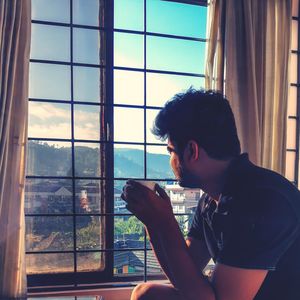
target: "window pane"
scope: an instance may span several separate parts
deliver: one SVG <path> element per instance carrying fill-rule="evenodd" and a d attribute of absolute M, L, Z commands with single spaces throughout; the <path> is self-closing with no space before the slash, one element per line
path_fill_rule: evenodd
<path fill-rule="evenodd" d="M 205 46 L 204 42 L 182 40 L 176 39 L 166 38 L 151 36 L 147 36 L 147 68 L 150 69 L 181 72 L 200 74 L 204 73 Z"/>
<path fill-rule="evenodd" d="M 296 128 L 297 123 L 296 119 L 288 119 L 287 124 L 287 143 L 286 148 L 289 149 L 296 149 L 296 137 L 297 139 Z"/>
<path fill-rule="evenodd" d="M 84 253 L 77 253 L 77 271 L 82 272 L 98 271 L 102 271 L 104 269 L 104 262 L 105 254 L 100 252 L 96 252 L 88 253 L 82 252 Z M 89 298 L 85 297 L 84 300 L 88 299 Z M 75 298 L 80 300 L 80 297 Z"/>
<path fill-rule="evenodd" d="M 147 109 L 146 113 L 147 131 L 147 143 L 168 143 L 165 141 L 161 141 L 157 138 L 155 136 L 151 131 L 152 127 L 153 127 L 154 121 L 156 117 L 159 112 L 159 110 L 157 110 Z"/>
<path fill-rule="evenodd" d="M 292 24 L 291 39 L 291 50 L 297 50 L 298 48 L 298 22 L 300 21 L 296 20 L 292 20 Z"/>
<path fill-rule="evenodd" d="M 103 232 L 103 222 L 102 217 L 96 216 L 79 216 L 77 217 L 76 218 L 76 228 L 77 250 L 100 249 L 101 249 L 104 242 L 101 238 L 101 232 Z"/>
<path fill-rule="evenodd" d="M 73 0 L 73 22 L 74 24 L 78 24 L 94 26 L 99 26 L 99 18 L 100 20 L 99 13 L 99 0 Z"/>
<path fill-rule="evenodd" d="M 74 272 L 74 263 L 73 254 L 67 253 L 57 253 L 53 254 L 26 254 L 26 270 L 27 274 L 34 274 L 57 273 Z"/>
<path fill-rule="evenodd" d="M 294 152 L 287 151 L 286 154 L 286 178 L 291 181 L 294 181 L 295 179 L 295 169 L 296 157 L 296 153 Z"/>
<path fill-rule="evenodd" d="M 298 82 L 297 75 L 298 74 L 297 71 L 298 55 L 296 54 L 291 54 L 290 66 L 289 71 L 289 81 L 292 83 L 296 83 Z"/>
<path fill-rule="evenodd" d="M 144 274 L 144 252 L 142 251 L 122 251 L 118 252 L 114 252 L 114 275 L 117 276 L 136 275 L 140 275 Z"/>
<path fill-rule="evenodd" d="M 120 145 L 114 144 L 114 177 L 119 178 L 144 178 L 144 147 L 135 145 Z"/>
<path fill-rule="evenodd" d="M 99 180 L 77 180 L 75 181 L 76 191 L 75 203 L 76 205 L 76 211 L 79 213 L 101 213 L 100 206 L 101 208 L 101 201 L 105 201 L 102 199 L 101 192 L 101 184 L 104 184 L 104 182 Z"/>
<path fill-rule="evenodd" d="M 100 45 L 100 35 L 101 31 L 92 29 L 88 29 L 74 28 L 73 31 L 74 36 L 73 49 L 73 55 L 74 62 L 80 63 L 95 64 L 100 65 L 100 47 L 103 45 Z"/>
<path fill-rule="evenodd" d="M 128 108 L 124 108 L 114 107 L 114 141 L 140 142 L 144 142 L 144 109 Z"/>
<path fill-rule="evenodd" d="M 73 218 L 65 216 L 61 217 L 39 216 L 35 217 L 26 217 L 26 251 L 51 251 L 73 250 Z"/>
<path fill-rule="evenodd" d="M 74 85 L 74 100 L 77 101 L 96 102 L 100 103 L 100 87 L 101 77 L 104 76 L 104 71 L 98 68 L 80 67 L 73 67 Z"/>
<path fill-rule="evenodd" d="M 72 180 L 54 179 L 27 179 L 25 189 L 25 213 L 35 214 L 40 213 L 44 214 L 51 213 L 59 214 L 72 213 L 73 209 L 72 184 Z"/>
<path fill-rule="evenodd" d="M 31 51 L 30 55 L 32 59 L 42 59 L 49 60 L 66 61 L 70 61 L 70 29 L 65 27 L 57 26 L 50 26 L 46 25 L 32 24 L 31 47 Z"/>
<path fill-rule="evenodd" d="M 144 37 L 142 35 L 123 33 L 116 32 L 114 35 L 114 65 L 117 66 L 136 68 L 144 68 L 144 52 L 143 54 L 144 48 L 143 41 Z"/>
<path fill-rule="evenodd" d="M 69 104 L 64 104 L 36 102 L 29 101 L 29 110 L 28 133 L 28 137 L 43 138 L 65 138 L 67 139 L 71 137 L 71 113 Z"/>
<path fill-rule="evenodd" d="M 174 175 L 172 171 L 169 163 L 170 157 L 167 151 L 166 146 L 147 146 L 147 178 L 162 179 L 169 179 L 174 178 Z"/>
<path fill-rule="evenodd" d="M 144 0 L 114 0 L 114 28 L 123 29 L 142 31 L 144 30 Z"/>
<path fill-rule="evenodd" d="M 74 129 L 74 135 L 76 139 L 87 140 L 100 140 L 100 107 L 93 105 L 74 105 L 74 122 L 75 120 Z"/>
<path fill-rule="evenodd" d="M 125 71 L 121 70 L 114 70 L 114 104 L 144 105 L 144 73 L 142 72 Z"/>
<path fill-rule="evenodd" d="M 50 64 L 30 63 L 29 84 L 29 97 L 32 98 L 48 99 L 57 100 L 70 100 L 71 96 L 70 67 L 68 66 Z"/>
<path fill-rule="evenodd" d="M 192 37 L 199 38 L 205 38 L 206 34 L 206 16 L 207 8 L 202 6 L 196 5 L 188 5 L 181 3 L 176 3 L 170 1 L 154 0 L 147 0 L 147 31 L 152 32 L 175 35 Z"/>
<path fill-rule="evenodd" d="M 186 90 L 192 86 L 198 89 L 204 86 L 204 78 L 200 77 L 164 74 L 146 73 L 147 91 L 147 106 L 157 106 L 161 107 L 176 94 Z"/>
<path fill-rule="evenodd" d="M 69 23 L 70 21 L 70 0 L 32 0 L 32 19 L 35 20 L 39 20 L 56 22 Z"/>
<path fill-rule="evenodd" d="M 114 249 L 135 248 L 139 248 L 144 249 L 144 225 L 134 216 L 119 216 L 114 218 Z"/>
<path fill-rule="evenodd" d="M 297 114 L 297 87 L 293 86 L 289 86 L 288 104 L 288 108 L 287 113 L 288 116 L 296 116 Z"/>
<path fill-rule="evenodd" d="M 49 142 L 29 141 L 27 151 L 27 158 L 26 171 L 28 176 L 32 175 L 35 176 L 69 176 L 72 174 L 71 157 L 71 143 L 63 142 Z"/>
<path fill-rule="evenodd" d="M 114 212 L 117 213 L 130 213 L 126 208 L 126 203 L 121 197 L 122 192 L 124 187 L 126 183 L 126 180 L 115 180 L 114 183 Z M 120 177 L 119 175 L 118 177 Z"/>
<path fill-rule="evenodd" d="M 100 144 L 92 143 L 75 143 L 74 147 L 75 163 L 75 176 L 88 177 L 100 177 Z"/>

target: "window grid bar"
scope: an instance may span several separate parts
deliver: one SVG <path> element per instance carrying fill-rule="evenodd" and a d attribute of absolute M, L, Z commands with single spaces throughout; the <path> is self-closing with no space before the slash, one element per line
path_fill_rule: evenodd
<path fill-rule="evenodd" d="M 72 66 L 86 67 L 97 68 L 104 68 L 107 66 L 100 64 L 94 64 L 84 63 L 69 61 L 59 61 L 55 60 L 37 59 L 31 58 L 30 61 L 30 63 L 34 63 L 49 64 Z"/>
<path fill-rule="evenodd" d="M 163 107 L 155 106 L 136 105 L 126 104 L 114 104 L 95 102 L 77 101 L 73 101 L 74 104 L 81 105 L 87 105 L 100 107 L 102 106 L 113 107 L 130 108 L 134 108 L 145 109 L 143 108 L 150 109 L 159 110 Z M 69 100 L 56 100 L 48 99 L 32 98 L 28 98 L 29 102 L 42 102 L 46 103 L 65 104 L 71 104 L 71 101 Z"/>
<path fill-rule="evenodd" d="M 77 212 L 76 211 L 76 197 L 75 178 L 74 180 L 75 172 L 75 159 L 74 136 L 74 101 L 73 103 L 74 97 L 74 92 L 73 69 L 73 64 L 72 66 L 73 60 L 73 25 L 72 27 L 73 21 L 73 0 L 70 0 L 70 21 L 71 25 L 70 32 L 70 54 L 71 70 L 70 74 L 71 78 L 70 77 L 71 87 L 71 140 L 71 149 L 72 167 L 71 165 L 72 173 L 72 191 L 73 209 L 73 213 Z M 76 227 L 76 222 L 77 220 L 74 214 L 73 216 L 73 246 L 74 252 L 77 248 L 77 241 L 76 234 L 77 236 Z M 74 266 L 74 272 L 77 273 L 77 256 L 73 254 Z M 77 282 L 75 282 L 75 285 L 77 285 Z"/>
<path fill-rule="evenodd" d="M 108 144 L 127 145 L 134 145 L 139 146 L 137 145 L 144 146 L 142 145 L 155 146 L 167 146 L 167 144 L 165 143 L 154 143 L 134 142 L 129 142 L 115 141 L 117 142 L 98 140 L 90 140 L 74 139 L 74 142 L 79 143 L 87 143 L 104 144 Z M 47 138 L 43 138 L 29 137 L 28 140 L 31 141 L 44 141 L 63 142 L 70 142 L 73 140 L 71 139 Z"/>
<path fill-rule="evenodd" d="M 146 144 L 147 140 L 147 125 L 146 127 L 147 122 L 146 117 L 147 119 L 147 111 L 148 110 L 144 109 L 144 143 L 145 141 L 144 150 L 144 179 L 148 178 L 147 177 L 147 148 Z M 143 1 L 144 5 L 144 12 L 143 10 L 144 18 L 144 28 L 145 34 L 143 35 L 144 37 L 144 47 L 143 51 L 144 61 L 144 70 L 146 70 L 147 66 L 147 52 L 146 54 L 147 48 L 147 40 L 146 35 L 147 27 L 146 29 L 147 24 L 146 20 L 147 16 L 146 11 L 146 0 Z M 147 249 L 146 251 L 147 245 L 147 236 L 145 228 L 143 228 L 144 242 L 144 282 L 148 281 L 147 280 Z M 147 93 L 147 82 L 146 78 L 147 74 L 148 73 L 144 72 L 144 105 L 146 108 L 147 101 L 146 97 Z"/>

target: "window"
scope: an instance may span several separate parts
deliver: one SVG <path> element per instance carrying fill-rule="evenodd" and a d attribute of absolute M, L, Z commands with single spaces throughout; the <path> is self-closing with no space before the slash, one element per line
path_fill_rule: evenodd
<path fill-rule="evenodd" d="M 31 45 L 28 146 L 25 205 L 26 221 L 26 253 L 29 286 L 66 284 L 75 285 L 89 283 L 141 279 L 162 275 L 160 268 L 151 250 L 141 223 L 126 210 L 124 202 L 120 198 L 122 187 L 128 178 L 155 180 L 171 191 L 176 188 L 170 168 L 165 144 L 155 139 L 149 130 L 158 111 L 173 94 L 192 85 L 198 88 L 204 85 L 204 62 L 206 19 L 206 2 L 196 1 L 131 0 L 32 0 L 32 41 Z M 194 206 L 180 208 L 177 218 L 185 235 Z"/>
<path fill-rule="evenodd" d="M 287 123 L 287 137 L 286 170 L 286 177 L 291 181 L 300 189 L 299 174 L 299 132 L 300 125 L 299 121 L 300 111 L 299 99 L 300 95 L 299 90 L 300 85 L 299 84 L 300 65 L 299 56 L 299 0 L 292 0 L 293 6 L 292 12 L 293 16 L 292 21 L 291 44 L 290 72 L 290 83 L 287 114 L 288 118 Z"/>

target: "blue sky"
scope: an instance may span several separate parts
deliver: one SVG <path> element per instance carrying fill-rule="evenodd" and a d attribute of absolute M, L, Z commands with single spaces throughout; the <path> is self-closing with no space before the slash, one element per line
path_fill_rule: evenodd
<path fill-rule="evenodd" d="M 114 104 L 144 105 L 144 92 L 146 88 L 146 101 L 148 106 L 161 106 L 176 93 L 186 89 L 192 85 L 198 88 L 204 85 L 203 78 L 164 74 L 146 73 L 146 86 L 144 86 L 144 41 L 146 37 L 146 69 L 204 74 L 204 64 L 205 42 L 191 41 L 119 32 L 114 32 L 114 67 L 135 67 L 141 71 L 132 71 L 114 70 Z M 205 38 L 206 26 L 206 7 L 182 4 L 159 0 L 147 0 L 146 28 L 144 28 L 144 0 L 115 0 L 114 25 L 115 29 L 121 29 L 151 32 L 199 38 Z M 30 98 L 38 98 L 70 101 L 71 97 L 71 66 L 32 63 L 30 69 Z M 30 103 L 29 114 L 29 137 L 71 138 L 71 114 L 70 105 L 66 104 L 38 103 Z M 36 59 L 55 60 L 65 62 L 70 62 L 70 27 L 32 24 L 32 35 L 31 58 Z M 144 118 L 144 113 L 142 109 L 132 108 L 115 108 L 114 133 L 116 141 L 144 142 L 143 126 Z M 99 50 L 100 46 L 99 30 L 73 28 L 73 61 L 78 63 L 99 64 Z M 100 72 L 98 68 L 84 67 L 73 67 L 74 88 L 73 92 L 74 100 L 78 101 L 99 102 L 99 88 Z M 32 0 L 32 19 L 66 23 L 70 22 L 69 0 Z M 75 138 L 99 139 L 99 108 L 95 106 L 75 105 Z M 98 0 L 73 0 L 73 24 L 98 25 Z M 148 110 L 147 115 L 147 142 L 159 142 L 150 134 L 150 128 L 158 110 Z M 161 146 L 152 151 L 161 152 Z"/>

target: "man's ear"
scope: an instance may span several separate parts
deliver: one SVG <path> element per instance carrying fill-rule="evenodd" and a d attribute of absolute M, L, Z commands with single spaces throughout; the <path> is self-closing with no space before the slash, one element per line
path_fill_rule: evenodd
<path fill-rule="evenodd" d="M 192 140 L 189 140 L 185 149 L 186 158 L 191 161 L 195 161 L 199 159 L 199 146 L 196 141 Z"/>

